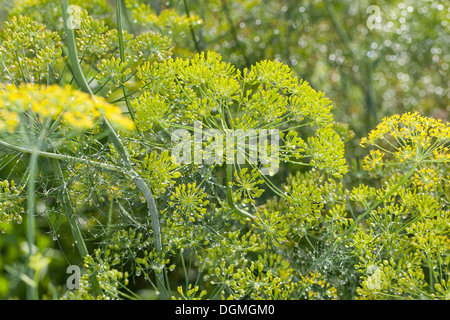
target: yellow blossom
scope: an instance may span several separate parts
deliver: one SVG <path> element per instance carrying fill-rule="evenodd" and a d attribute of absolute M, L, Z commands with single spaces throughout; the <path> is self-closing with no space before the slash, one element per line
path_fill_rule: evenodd
<path fill-rule="evenodd" d="M 424 160 L 439 161 L 449 161 L 449 152 L 448 143 L 450 140 L 450 125 L 440 120 L 422 116 L 415 112 L 383 118 L 385 119 L 373 130 L 369 134 L 367 138 L 363 138 L 360 143 L 362 147 L 372 146 L 391 154 L 401 162 L 408 161 L 415 161 L 420 162 Z"/>
<path fill-rule="evenodd" d="M 62 87 L 55 85 L 44 87 L 32 84 L 24 84 L 19 87 L 12 85 L 6 86 L 6 90 L 0 92 L 0 130 L 14 131 L 19 121 L 19 114 L 26 112 L 33 112 L 41 122 L 44 119 L 50 118 L 54 120 L 61 116 L 62 123 L 69 126 L 80 130 L 92 128 L 94 124 L 104 116 L 115 126 L 122 129 L 131 130 L 134 126 L 131 120 L 122 115 L 120 107 L 109 104 L 101 97 L 92 98 L 87 94 L 79 91 L 69 86 Z"/>

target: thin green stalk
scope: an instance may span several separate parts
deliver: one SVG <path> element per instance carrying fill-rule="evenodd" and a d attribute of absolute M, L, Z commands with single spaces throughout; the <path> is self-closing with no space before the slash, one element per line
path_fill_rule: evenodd
<path fill-rule="evenodd" d="M 36 176 L 38 169 L 38 161 L 39 155 L 38 151 L 40 147 L 48 128 L 49 122 L 47 120 L 37 140 L 37 144 L 32 151 L 30 160 L 29 171 L 29 175 L 27 183 L 27 234 L 28 256 L 28 264 L 26 269 L 26 273 L 29 279 L 35 280 L 32 285 L 27 285 L 26 290 L 26 296 L 28 300 L 38 300 L 38 282 L 39 278 L 37 278 L 33 269 L 30 265 L 35 241 L 35 230 L 36 226 L 35 217 L 35 190 Z"/>
<path fill-rule="evenodd" d="M 226 163 L 226 183 L 227 201 L 230 207 L 238 214 L 243 217 L 247 219 L 255 220 L 257 218 L 246 211 L 239 208 L 235 203 L 233 197 L 232 189 L 233 171 L 233 164 Z M 231 121 L 232 117 L 229 109 L 228 109 L 228 114 L 224 112 L 223 121 L 223 127 L 230 129 L 232 128 Z M 234 141 L 230 142 L 234 144 Z"/>
<path fill-rule="evenodd" d="M 121 62 L 124 63 L 125 61 L 125 50 L 123 34 L 122 25 L 122 9 L 121 0 L 116 0 L 116 21 L 118 33 L 119 49 L 119 53 Z M 122 76 L 122 83 L 121 85 L 126 106 L 132 120 L 135 121 L 135 115 L 132 105 L 131 107 L 130 96 L 128 93 L 128 88 L 124 85 L 127 80 L 125 76 Z M 136 126 L 136 130 L 141 137 L 145 139 L 143 133 Z"/>
<path fill-rule="evenodd" d="M 89 255 L 85 242 L 84 237 L 78 224 L 71 205 L 70 200 L 70 196 L 68 193 L 66 188 L 64 187 L 61 195 L 65 214 L 68 222 L 76 245 L 79 253 L 82 258 Z M 90 277 L 91 282 L 95 296 L 101 296 L 102 293 L 97 280 L 95 272 Z M 55 159 L 53 159 L 53 164 L 56 172 L 59 178 L 62 179 L 65 185 L 64 177 L 61 168 L 60 163 Z"/>
<path fill-rule="evenodd" d="M 10 78 L 10 79 L 14 79 L 14 83 L 18 88 L 20 84 L 16 79 L 15 81 L 15 77 L 11 75 L 11 74 L 8 68 L 4 63 L 5 62 L 1 62 L 1 64 L 3 68 L 3 70 L 7 73 Z M 3 83 L 2 86 L 4 87 Z"/>
<path fill-rule="evenodd" d="M 82 163 L 96 167 L 97 167 L 103 170 L 119 173 L 123 172 L 118 168 L 108 164 L 104 163 L 97 162 L 92 160 L 79 158 L 67 155 L 60 154 L 42 151 L 40 150 L 34 150 L 14 145 L 0 139 L 0 145 L 9 149 L 17 151 L 23 153 L 27 154 L 31 154 L 35 153 L 39 156 L 45 157 L 47 158 L 61 160 L 71 162 L 77 162 Z"/>
<path fill-rule="evenodd" d="M 78 85 L 82 91 L 92 94 L 91 90 L 85 79 L 84 75 L 81 69 L 78 58 L 78 54 L 76 48 L 76 44 L 75 35 L 73 29 L 69 28 L 68 23 L 68 18 L 67 14 L 69 6 L 68 0 L 61 0 L 63 21 L 64 21 L 65 31 L 67 39 L 66 38 L 68 49 L 68 57 L 70 62 L 71 68 L 74 78 L 78 84 Z"/>
<path fill-rule="evenodd" d="M 363 219 L 371 212 L 381 204 L 392 195 L 396 191 L 408 181 L 408 180 L 414 173 L 419 163 L 415 162 L 410 170 L 396 185 L 379 200 L 375 203 L 356 219 L 352 224 L 333 244 L 328 250 L 317 259 L 311 267 L 311 269 L 320 262 L 327 258 L 330 253 L 341 243 L 345 240 L 345 238 L 349 235 L 362 219 Z"/>
<path fill-rule="evenodd" d="M 193 39 L 197 53 L 201 53 L 201 50 L 197 39 L 191 23 L 189 25 L 191 35 Z M 186 15 L 189 19 L 190 17 L 190 11 L 186 0 L 184 0 L 184 4 Z"/>
<path fill-rule="evenodd" d="M 20 60 L 17 50 L 15 50 L 15 54 L 18 64 L 20 70 L 24 81 L 25 83 L 29 83 L 28 82 L 25 75 L 24 71 L 20 62 Z"/>
<path fill-rule="evenodd" d="M 123 36 L 122 23 L 122 19 L 121 14 L 122 16 L 121 0 L 116 0 L 116 20 L 118 35 L 119 47 L 119 51 L 120 59 L 122 63 L 125 62 L 125 52 Z M 132 119 L 134 122 L 135 118 L 134 111 L 131 105 L 127 90 L 127 87 L 122 83 L 123 94 L 124 94 L 126 105 Z M 122 76 L 122 82 L 124 82 L 126 77 Z"/>
<path fill-rule="evenodd" d="M 100 92 L 106 85 L 110 80 L 112 78 L 109 76 L 108 75 L 107 80 L 106 78 L 104 82 L 94 93 L 94 95 Z M 95 77 L 92 78 L 95 79 Z"/>
<path fill-rule="evenodd" d="M 185 279 L 185 288 L 188 288 L 189 279 L 188 274 L 186 269 L 186 265 L 184 259 L 184 250 L 182 250 L 184 249 L 180 250 L 180 255 L 183 268 Z"/>
<path fill-rule="evenodd" d="M 130 93 L 125 97 L 125 96 L 122 97 L 110 102 L 112 104 L 117 103 L 122 101 L 127 97 L 130 97 L 134 94 L 140 90 L 145 88 L 152 83 L 150 81 L 139 87 L 141 88 L 137 89 L 136 89 Z"/>
<path fill-rule="evenodd" d="M 29 178 L 27 184 L 27 234 L 28 256 L 28 263 L 30 263 L 33 252 L 35 241 L 35 189 L 36 175 L 38 164 L 38 152 L 33 152 L 31 156 L 29 170 Z M 26 296 L 28 300 L 38 300 L 38 283 L 35 281 L 33 286 L 27 284 L 26 291 Z M 29 264 L 27 267 L 27 276 L 31 279 L 35 279 L 34 271 Z"/>

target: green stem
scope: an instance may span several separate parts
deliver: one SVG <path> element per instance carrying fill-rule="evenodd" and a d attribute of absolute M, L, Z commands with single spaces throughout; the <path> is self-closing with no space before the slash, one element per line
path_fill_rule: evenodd
<path fill-rule="evenodd" d="M 32 280 L 34 279 L 33 285 L 28 285 L 26 288 L 26 296 L 28 300 L 38 300 L 38 279 L 30 265 L 32 255 L 35 242 L 35 230 L 36 226 L 35 217 L 35 190 L 36 176 L 38 168 L 39 149 L 46 133 L 50 121 L 47 120 L 36 142 L 37 146 L 35 146 L 31 153 L 29 169 L 29 177 L 27 183 L 27 234 L 28 256 L 28 265 L 26 269 L 27 276 Z"/>
<path fill-rule="evenodd" d="M 69 28 L 68 23 L 68 18 L 67 14 L 69 6 L 68 0 L 61 0 L 62 12 L 63 19 L 64 23 L 65 31 L 67 39 L 66 38 L 68 49 L 68 56 L 71 66 L 71 70 L 76 81 L 81 90 L 88 93 L 92 95 L 92 91 L 86 81 L 80 65 L 79 63 L 77 50 L 76 47 L 76 42 L 75 35 L 73 29 Z"/>
<path fill-rule="evenodd" d="M 197 39 L 193 28 L 191 22 L 189 25 L 191 35 L 194 42 L 197 53 L 201 53 L 201 50 Z M 187 17 L 190 18 L 190 11 L 186 0 L 184 0 L 184 5 Z"/>
<path fill-rule="evenodd" d="M 229 205 L 236 213 L 244 218 L 254 220 L 257 218 L 246 211 L 239 208 L 235 203 L 233 197 L 232 187 L 233 175 L 233 164 L 226 163 L 226 185 L 227 197 L 227 201 Z M 230 129 L 232 128 L 231 121 L 231 115 L 229 109 L 228 111 L 228 116 L 225 112 L 223 117 L 226 128 Z M 234 141 L 230 142 L 234 144 Z"/>
<path fill-rule="evenodd" d="M 330 253 L 334 251 L 337 246 L 349 235 L 362 219 L 363 219 L 371 212 L 376 208 L 397 191 L 400 187 L 404 185 L 409 178 L 413 175 L 419 163 L 415 162 L 410 170 L 396 185 L 379 200 L 375 203 L 356 219 L 352 224 L 333 244 L 328 250 L 317 259 L 311 267 L 311 269 L 320 262 L 327 258 Z"/>
<path fill-rule="evenodd" d="M 27 234 L 28 256 L 28 262 L 30 263 L 33 252 L 35 241 L 35 187 L 36 175 L 38 164 L 38 152 L 33 152 L 31 156 L 29 170 L 29 178 L 27 184 Z M 33 286 L 27 284 L 26 291 L 26 296 L 28 300 L 38 300 L 38 282 L 34 282 Z M 34 270 L 28 264 L 27 269 L 27 276 L 31 279 L 35 278 Z"/>
<path fill-rule="evenodd" d="M 71 162 L 78 162 L 97 167 L 104 170 L 118 173 L 123 172 L 118 168 L 113 166 L 105 163 L 102 163 L 87 159 L 83 159 L 67 155 L 60 154 L 42 151 L 38 150 L 34 150 L 14 145 L 0 139 L 0 145 L 12 150 L 27 154 L 31 154 L 36 153 L 38 156 Z"/>
<path fill-rule="evenodd" d="M 20 62 L 20 60 L 17 50 L 15 50 L 15 54 L 18 64 L 20 70 L 24 81 L 24 83 L 28 83 L 27 79 L 26 79 L 24 71 Z"/>
<path fill-rule="evenodd" d="M 120 0 L 116 0 L 116 19 L 118 34 L 119 48 L 119 52 L 120 58 L 122 63 L 125 62 L 125 49 L 123 37 L 122 22 L 122 6 Z M 135 122 L 135 113 L 130 101 L 130 96 L 128 92 L 128 88 L 124 85 L 127 81 L 126 77 L 122 75 L 122 81 L 121 88 L 122 86 L 123 95 L 127 109 L 133 121 Z M 135 129 L 141 137 L 141 138 L 145 140 L 144 136 L 137 126 Z"/>
<path fill-rule="evenodd" d="M 119 47 L 119 51 L 120 59 L 122 63 L 125 62 L 125 53 L 123 35 L 122 27 L 121 8 L 121 0 L 116 0 L 116 20 L 118 35 Z M 125 77 L 123 75 L 122 80 L 122 86 L 123 92 L 125 99 L 126 105 L 132 119 L 134 122 L 135 118 L 134 111 L 131 105 L 129 97 L 127 90 L 127 88 L 124 84 L 124 81 L 126 81 Z"/>

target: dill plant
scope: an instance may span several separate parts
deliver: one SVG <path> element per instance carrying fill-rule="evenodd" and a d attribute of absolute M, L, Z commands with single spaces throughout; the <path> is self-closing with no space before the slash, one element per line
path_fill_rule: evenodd
<path fill-rule="evenodd" d="M 296 76 L 288 66 L 278 61 L 262 60 L 246 68 L 238 69 L 215 51 L 198 51 L 195 33 L 201 22 L 197 16 L 168 9 L 157 14 L 140 1 L 116 1 L 115 11 L 103 1 L 72 1 L 81 8 L 77 13 L 78 28 L 69 28 L 69 1 L 23 1 L 9 12 L 10 16 L 0 36 L 2 90 L 0 94 L 0 145 L 3 154 L 2 168 L 10 171 L 0 188 L 0 210 L 2 227 L 26 219 L 27 256 L 24 260 L 27 298 L 47 297 L 39 271 L 51 263 L 36 243 L 36 234 L 46 230 L 64 247 L 61 232 L 76 248 L 84 269 L 78 291 L 53 290 L 53 297 L 68 299 L 229 299 L 448 298 L 448 264 L 449 126 L 444 122 L 410 113 L 384 119 L 360 144 L 373 147 L 361 165 L 373 183 L 350 187 L 345 179 L 348 169 L 344 155 L 344 143 L 353 139 L 353 132 L 333 119 L 331 102 Z M 279 156 L 278 175 L 266 175 L 267 162 L 251 162 L 252 152 L 233 139 L 233 161 L 242 156 L 247 162 L 229 161 L 223 153 L 213 164 L 203 162 L 178 163 L 170 153 L 174 145 L 174 130 L 180 129 L 190 134 L 187 143 L 191 150 L 210 146 L 218 140 L 208 136 L 198 144 L 195 125 L 225 137 L 227 130 L 265 132 L 278 129 L 280 145 L 266 146 Z M 142 285 L 152 290 L 149 296 L 137 291 Z M 44 229 L 35 220 L 48 221 Z"/>

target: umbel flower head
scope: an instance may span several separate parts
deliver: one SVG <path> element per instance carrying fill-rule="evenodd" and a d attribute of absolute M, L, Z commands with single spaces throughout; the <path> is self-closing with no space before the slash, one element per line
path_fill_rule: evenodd
<path fill-rule="evenodd" d="M 417 170 L 414 176 L 414 185 L 425 190 L 435 190 L 441 181 L 447 186 L 450 181 L 450 173 L 448 164 L 450 161 L 450 125 L 439 120 L 422 116 L 416 113 L 407 113 L 384 118 L 382 122 L 375 129 L 369 133 L 368 137 L 361 140 L 361 147 L 372 146 L 377 150 L 371 150 L 364 160 L 364 169 L 371 174 L 391 175 L 395 172 L 404 168 L 408 168 L 408 165 L 417 165 Z"/>
<path fill-rule="evenodd" d="M 416 112 L 397 115 L 385 118 L 374 130 L 370 132 L 367 138 L 361 139 L 361 147 L 372 146 L 383 151 L 383 153 L 371 154 L 371 158 L 378 160 L 373 163 L 373 167 L 386 154 L 390 154 L 400 162 L 409 162 L 407 161 L 420 162 L 426 161 L 433 162 L 448 162 L 450 159 L 449 149 L 450 135 L 450 125 L 442 122 L 441 120 L 422 116 Z"/>
<path fill-rule="evenodd" d="M 32 84 L 24 84 L 18 87 L 11 85 L 6 86 L 5 90 L 0 91 L 0 130 L 13 131 L 19 123 L 20 115 L 25 112 L 34 113 L 39 121 L 48 118 L 54 120 L 61 119 L 61 123 L 70 127 L 81 130 L 92 128 L 96 122 L 104 116 L 115 126 L 122 129 L 133 129 L 133 122 L 129 119 L 123 116 L 120 108 L 110 104 L 100 97 L 91 98 L 88 94 L 79 91 L 69 86 L 63 87 L 55 85 L 44 87 Z"/>
<path fill-rule="evenodd" d="M 51 81 L 50 70 L 56 70 L 63 60 L 61 48 L 62 44 L 60 37 L 57 33 L 47 29 L 45 25 L 39 23 L 26 16 L 14 16 L 10 20 L 5 22 L 5 28 L 0 31 L 0 62 L 2 66 L 0 69 L 0 80 L 8 82 L 15 81 L 45 83 Z M 53 77 L 58 78 L 59 76 L 56 72 Z"/>
<path fill-rule="evenodd" d="M 323 93 L 313 90 L 308 83 L 295 77 L 287 65 L 274 61 L 261 61 L 249 69 L 239 70 L 232 65 L 223 61 L 221 56 L 214 52 L 203 52 L 190 59 L 174 59 L 153 63 L 145 63 L 137 68 L 137 76 L 143 84 L 152 83 L 151 87 L 146 87 L 143 93 L 131 102 L 136 111 L 136 123 L 140 130 L 154 133 L 160 131 L 168 132 L 174 128 L 194 130 L 189 124 L 200 122 L 203 129 L 212 131 L 225 137 L 228 129 L 247 134 L 257 131 L 261 137 L 263 130 L 279 130 L 281 146 L 273 152 L 281 155 L 281 161 L 316 167 L 338 177 L 346 173 L 347 167 L 343 156 L 344 150 L 343 142 L 333 128 L 332 107 L 329 100 L 325 98 Z M 250 152 L 242 151 L 244 158 L 251 158 Z M 240 145 L 233 149 L 245 149 Z"/>

